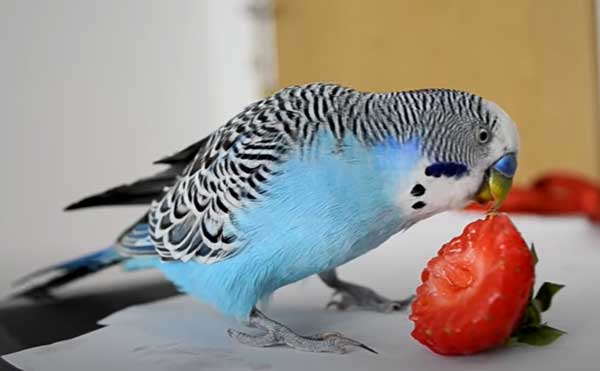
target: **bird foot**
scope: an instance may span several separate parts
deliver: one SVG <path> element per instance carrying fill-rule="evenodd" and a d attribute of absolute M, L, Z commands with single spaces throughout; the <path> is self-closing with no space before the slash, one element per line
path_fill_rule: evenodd
<path fill-rule="evenodd" d="M 249 324 L 250 327 L 262 329 L 266 333 L 259 335 L 251 335 L 232 329 L 228 329 L 228 335 L 232 338 L 243 344 L 256 347 L 287 346 L 296 350 L 310 352 L 345 353 L 349 351 L 352 347 L 359 347 L 374 353 L 378 353 L 375 350 L 355 340 L 346 337 L 336 332 L 327 332 L 305 337 L 297 334 L 282 324 L 268 318 L 261 312 L 255 309 L 251 314 Z"/>
<path fill-rule="evenodd" d="M 414 300 L 414 294 L 402 300 L 392 300 L 380 295 L 373 290 L 365 287 L 344 282 L 341 282 L 341 287 L 337 288 L 333 295 L 332 300 L 327 304 L 327 308 L 334 308 L 340 310 L 345 310 L 353 307 L 357 307 L 361 309 L 385 313 L 395 312 L 404 310 Z"/>

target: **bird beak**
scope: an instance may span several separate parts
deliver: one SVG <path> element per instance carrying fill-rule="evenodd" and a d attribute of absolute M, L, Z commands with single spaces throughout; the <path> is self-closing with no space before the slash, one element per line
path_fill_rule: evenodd
<path fill-rule="evenodd" d="M 497 211 L 510 192 L 514 175 L 516 171 L 517 163 L 515 154 L 511 153 L 503 156 L 498 160 L 488 169 L 486 177 L 479 190 L 476 194 L 474 198 L 477 202 L 484 204 L 493 201 L 492 209 Z"/>

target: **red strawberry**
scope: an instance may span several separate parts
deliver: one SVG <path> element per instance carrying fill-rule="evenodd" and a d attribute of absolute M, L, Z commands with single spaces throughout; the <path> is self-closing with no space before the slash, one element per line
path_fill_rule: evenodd
<path fill-rule="evenodd" d="M 442 247 L 437 256 L 430 260 L 421 277 L 423 284 L 418 287 L 410 318 L 415 324 L 412 336 L 435 352 L 444 355 L 456 355 L 476 353 L 505 343 L 520 325 L 525 325 L 528 335 L 542 327 L 557 331 L 542 324 L 539 312 L 547 309 L 551 296 L 563 286 L 552 286 L 552 292 L 542 305 L 532 309 L 536 318 L 530 318 L 528 305 L 533 288 L 535 258 L 518 231 L 506 215 L 496 214 L 469 224 L 460 236 L 456 237 Z M 523 332 L 517 340 L 530 343 L 537 343 Z M 526 323 L 522 320 L 527 311 Z"/>
<path fill-rule="evenodd" d="M 548 213 L 555 213 L 557 209 L 565 213 L 581 213 L 587 215 L 594 220 L 597 220 L 600 215 L 600 186 L 588 179 L 564 173 L 550 174 L 539 178 L 532 187 L 539 193 L 543 193 L 548 202 L 546 204 L 553 205 L 557 205 L 548 209 Z"/>

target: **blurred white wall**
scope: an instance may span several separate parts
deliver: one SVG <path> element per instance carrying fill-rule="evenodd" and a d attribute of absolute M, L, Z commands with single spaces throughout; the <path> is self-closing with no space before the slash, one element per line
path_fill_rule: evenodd
<path fill-rule="evenodd" d="M 204 1 L 118 0 L 87 1 L 75 0 L 32 1 L 0 0 L 0 235 L 2 239 L 0 266 L 0 297 L 12 280 L 27 271 L 109 245 L 121 230 L 142 213 L 142 209 L 106 208 L 67 213 L 61 211 L 66 204 L 81 197 L 159 170 L 152 161 L 200 139 L 258 97 L 261 87 L 253 63 L 260 48 L 253 35 L 253 21 L 248 10 L 249 0 Z"/>

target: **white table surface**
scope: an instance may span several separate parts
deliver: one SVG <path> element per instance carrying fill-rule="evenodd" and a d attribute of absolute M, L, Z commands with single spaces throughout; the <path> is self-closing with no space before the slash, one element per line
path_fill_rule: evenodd
<path fill-rule="evenodd" d="M 283 322 L 300 333 L 309 334 L 324 331 L 339 331 L 376 349 L 381 354 L 375 355 L 359 349 L 344 355 L 304 353 L 281 348 L 255 349 L 231 342 L 225 332 L 228 327 L 241 328 L 235 321 L 224 318 L 207 306 L 188 297 L 177 297 L 139 306 L 129 307 L 102 320 L 103 328 L 76 338 L 7 355 L 5 360 L 24 370 L 254 370 L 364 370 L 368 369 L 387 370 L 598 370 L 600 361 L 600 288 L 600 228 L 580 218 L 549 218 L 522 216 L 513 218 L 528 242 L 535 242 L 540 258 L 537 273 L 539 282 L 552 281 L 566 284 L 566 288 L 559 293 L 551 309 L 544 317 L 553 325 L 569 332 L 554 345 L 542 348 L 519 346 L 467 357 L 444 357 L 433 354 L 410 337 L 412 326 L 407 313 L 381 314 L 358 311 L 340 312 L 323 309 L 331 293 L 317 278 L 310 278 L 280 290 L 266 311 L 272 317 Z M 449 213 L 432 218 L 393 238 L 380 248 L 342 267 L 341 274 L 343 278 L 369 286 L 390 297 L 403 297 L 413 292 L 419 282 L 419 275 L 427 260 L 434 255 L 441 245 L 460 232 L 465 225 L 480 215 L 467 213 Z"/>

